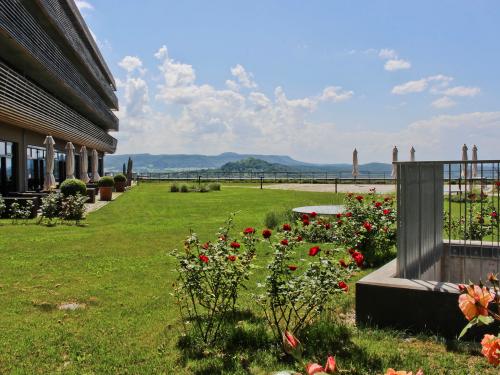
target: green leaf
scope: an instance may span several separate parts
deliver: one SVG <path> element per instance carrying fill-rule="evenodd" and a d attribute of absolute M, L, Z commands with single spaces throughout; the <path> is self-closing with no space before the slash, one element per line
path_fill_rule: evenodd
<path fill-rule="evenodd" d="M 461 339 L 466 333 L 469 329 L 478 324 L 478 322 L 477 318 L 474 318 L 464 327 L 459 336 L 458 339 Z"/>
<path fill-rule="evenodd" d="M 478 317 L 478 325 L 488 325 L 494 322 L 494 319 L 490 316 L 482 316 L 482 315 Z"/>

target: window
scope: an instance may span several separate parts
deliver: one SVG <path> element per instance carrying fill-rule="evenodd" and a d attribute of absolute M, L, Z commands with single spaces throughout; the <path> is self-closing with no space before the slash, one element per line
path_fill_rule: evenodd
<path fill-rule="evenodd" d="M 15 161 L 15 144 L 11 142 L 5 141 L 0 140 L 0 194 L 7 194 L 8 192 L 12 192 L 16 190 Z"/>

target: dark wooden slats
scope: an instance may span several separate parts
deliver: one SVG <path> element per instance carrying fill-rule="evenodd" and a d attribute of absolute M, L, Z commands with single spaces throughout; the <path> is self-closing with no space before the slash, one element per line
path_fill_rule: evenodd
<path fill-rule="evenodd" d="M 103 130 L 46 92 L 24 77 L 20 75 L 0 60 L 0 120 L 21 127 L 43 134 L 50 134 L 59 138 L 112 154 L 116 148 L 117 141 Z"/>

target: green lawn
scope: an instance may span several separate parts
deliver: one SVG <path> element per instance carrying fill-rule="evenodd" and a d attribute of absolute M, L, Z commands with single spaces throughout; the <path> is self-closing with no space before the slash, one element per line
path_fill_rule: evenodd
<path fill-rule="evenodd" d="M 176 277 L 174 260 L 168 255 L 171 249 L 182 246 L 182 240 L 192 229 L 203 239 L 213 239 L 214 234 L 230 213 L 237 211 L 236 228 L 251 226 L 262 228 L 265 214 L 269 211 L 311 204 L 328 204 L 339 199 L 331 194 L 257 189 L 239 185 L 223 186 L 221 192 L 199 193 L 170 193 L 167 184 L 151 183 L 140 185 L 100 210 L 89 215 L 84 227 L 61 225 L 51 228 L 34 224 L 12 225 L 9 220 L 0 222 L 0 373 L 79 373 L 258 374 L 291 367 L 290 363 L 283 363 L 265 340 L 241 339 L 222 351 L 213 350 L 194 358 L 179 347 L 179 339 L 184 333 L 175 301 L 170 295 L 172 283 Z M 351 374 L 380 374 L 388 367 L 411 370 L 421 367 L 429 374 L 492 374 L 496 373 L 478 353 L 477 346 L 446 342 L 438 338 L 425 336 L 413 337 L 401 332 L 355 327 L 353 323 L 354 284 L 349 291 L 311 331 L 307 339 L 311 357 L 323 361 L 324 353 L 336 354 L 340 366 Z M 251 293 L 258 279 L 262 281 L 264 269 L 256 271 L 243 298 L 242 310 L 254 307 Z M 84 310 L 62 311 L 56 309 L 59 303 L 72 301 L 87 304 Z M 247 330 L 262 332 L 263 326 L 257 309 Z M 258 250 L 258 265 L 264 267 L 270 253 L 263 247 Z M 395 309 L 394 301 L 373 301 Z"/>

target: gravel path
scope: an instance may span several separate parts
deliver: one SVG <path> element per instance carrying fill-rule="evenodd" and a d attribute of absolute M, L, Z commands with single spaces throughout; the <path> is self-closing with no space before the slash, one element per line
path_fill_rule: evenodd
<path fill-rule="evenodd" d="M 335 184 L 310 184 L 288 183 L 279 184 L 265 185 L 264 186 L 265 189 L 271 189 L 292 190 L 312 192 L 335 192 Z M 382 194 L 387 193 L 395 193 L 395 185 L 391 184 L 337 184 L 337 192 L 368 193 L 370 189 L 375 187 L 377 192 Z"/>

